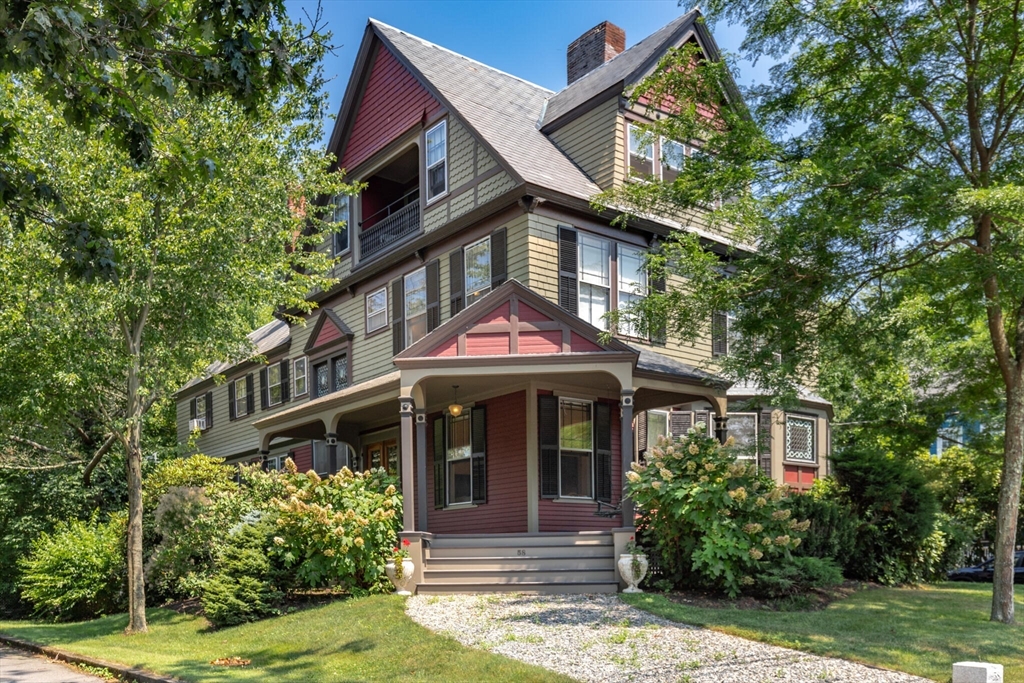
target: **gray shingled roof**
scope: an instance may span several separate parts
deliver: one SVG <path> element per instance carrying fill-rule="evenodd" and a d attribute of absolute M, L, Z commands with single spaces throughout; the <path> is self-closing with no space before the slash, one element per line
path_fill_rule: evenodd
<path fill-rule="evenodd" d="M 278 318 L 246 335 L 249 341 L 256 350 L 250 355 L 261 355 L 289 341 L 290 337 L 290 326 Z M 218 361 L 208 366 L 202 376 L 192 379 L 180 389 L 179 393 L 195 385 L 212 376 L 220 373 L 238 364 L 238 361 Z"/>
<path fill-rule="evenodd" d="M 727 396 L 733 398 L 749 398 L 766 395 L 765 390 L 760 386 L 748 381 L 741 381 L 730 387 L 727 392 Z M 824 406 L 832 406 L 831 402 L 807 388 L 800 385 L 797 390 L 799 400 Z"/>
<path fill-rule="evenodd" d="M 700 13 L 695 9 L 681 16 L 571 84 L 549 99 L 542 125 L 553 122 L 617 84 L 631 85 L 647 72 L 662 55 L 669 45 L 691 27 Z"/>
<path fill-rule="evenodd" d="M 730 383 L 727 379 L 653 351 L 645 347 L 629 344 L 629 346 L 639 354 L 636 366 L 636 370 L 659 373 L 700 382 L 706 385 L 727 387 Z"/>
<path fill-rule="evenodd" d="M 526 182 L 588 200 L 601 190 L 537 128 L 545 100 L 553 95 L 552 91 L 500 71 L 371 18 L 370 23 L 386 43 L 417 72 L 483 140 L 492 147 L 511 170 Z"/>

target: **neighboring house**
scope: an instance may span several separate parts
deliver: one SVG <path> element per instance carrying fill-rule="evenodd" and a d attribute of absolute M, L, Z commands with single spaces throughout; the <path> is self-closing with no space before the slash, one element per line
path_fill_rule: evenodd
<path fill-rule="evenodd" d="M 568 47 L 568 86 L 557 94 L 370 19 L 329 145 L 350 179 L 367 184 L 360 197 L 333 202 L 334 216 L 348 225 L 323 246 L 337 256 L 336 287 L 310 295 L 319 305 L 303 326 L 274 321 L 250 336 L 265 363 L 220 364 L 179 392 L 178 433 L 182 442 L 198 429 L 197 450 L 237 463 L 261 459 L 275 469 L 291 456 L 300 470 L 327 474 L 342 468 L 385 467 L 403 479 L 405 537 L 413 540 L 419 590 L 474 590 L 482 585 L 614 591 L 612 553 L 628 539 L 634 518 L 630 502 L 621 500 L 622 472 L 660 435 L 680 435 L 701 424 L 719 439 L 732 432 L 775 480 L 803 488 L 825 471 L 830 405 L 809 393 L 799 411 L 728 412 L 756 396 L 700 368 L 728 346 L 709 338 L 694 344 L 641 337 L 627 325 L 602 343 L 603 314 L 644 296 L 654 286 L 641 267 L 644 252 L 671 230 L 693 230 L 711 250 L 726 254 L 729 236 L 712 232 L 698 211 L 685 218 L 637 220 L 623 231 L 591 207 L 589 198 L 638 174 L 672 178 L 694 146 L 663 139 L 640 148 L 632 126 L 649 120 L 644 107 L 630 107 L 625 96 L 673 46 L 695 40 L 710 59 L 719 55 L 712 37 L 693 10 L 627 50 L 622 30 L 603 22 Z"/>

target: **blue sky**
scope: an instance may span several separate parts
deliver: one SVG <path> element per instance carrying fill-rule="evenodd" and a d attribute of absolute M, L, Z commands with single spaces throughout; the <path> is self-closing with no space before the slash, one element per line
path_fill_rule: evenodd
<path fill-rule="evenodd" d="M 322 0 L 323 16 L 338 48 L 325 62 L 325 74 L 333 80 L 328 84 L 332 111 L 336 112 L 348 81 L 368 17 L 374 18 L 501 70 L 556 91 L 565 86 L 565 52 L 569 43 L 587 30 L 607 19 L 625 30 L 627 48 L 693 7 L 693 3 L 678 6 L 676 0 L 520 0 L 513 2 L 497 0 Z M 738 53 L 743 36 L 743 28 L 719 23 L 713 27 L 713 33 L 722 51 Z M 740 61 L 739 83 L 743 85 L 767 80 L 767 60 L 755 65 Z M 288 11 L 295 20 L 304 19 L 303 10 L 314 13 L 317 0 L 288 0 Z"/>

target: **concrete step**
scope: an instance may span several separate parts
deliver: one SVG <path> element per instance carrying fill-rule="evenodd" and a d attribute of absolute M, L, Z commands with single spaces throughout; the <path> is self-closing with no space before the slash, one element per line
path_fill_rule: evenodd
<path fill-rule="evenodd" d="M 611 555 L 589 557 L 567 556 L 518 556 L 514 557 L 500 556 L 460 557 L 428 557 L 425 563 L 424 570 L 448 570 L 471 571 L 489 570 L 510 571 L 527 571 L 544 570 L 568 572 L 590 570 L 615 571 L 615 560 Z"/>
<path fill-rule="evenodd" d="M 423 572 L 424 583 L 428 585 L 437 584 L 463 584 L 467 583 L 486 584 L 517 584 L 521 583 L 540 584 L 587 583 L 609 583 L 617 581 L 614 570 L 608 569 L 571 571 L 553 570 L 531 570 L 475 569 L 466 570 L 444 569 L 440 570 L 425 568 Z"/>
<path fill-rule="evenodd" d="M 568 583 L 557 583 L 530 582 L 495 584 L 468 583 L 420 584 L 415 591 L 419 594 L 469 594 L 506 592 L 532 594 L 569 594 L 592 593 L 618 593 L 618 584 L 614 582 L 604 582 L 588 583 L 584 582 Z"/>
<path fill-rule="evenodd" d="M 514 546 L 494 546 L 482 544 L 477 546 L 439 547 L 432 545 L 425 550 L 427 559 L 448 558 L 504 558 L 508 559 L 569 557 L 584 558 L 588 557 L 609 558 L 613 557 L 614 549 L 611 544 L 571 545 L 531 545 L 525 538 L 522 544 Z"/>
<path fill-rule="evenodd" d="M 613 538 L 610 532 L 589 532 L 537 534 L 493 534 L 437 535 L 428 543 L 431 548 L 444 548 L 511 547 L 574 546 L 613 546 Z"/>

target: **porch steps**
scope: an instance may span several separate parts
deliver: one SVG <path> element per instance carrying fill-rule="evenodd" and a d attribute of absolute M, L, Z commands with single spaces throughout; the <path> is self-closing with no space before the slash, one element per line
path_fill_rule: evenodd
<path fill-rule="evenodd" d="M 581 532 L 577 533 L 436 535 L 430 540 L 426 549 L 422 583 L 417 588 L 418 593 L 472 593 L 495 592 L 556 593 L 614 593 L 619 589 L 615 570 L 613 538 L 609 532 Z"/>

